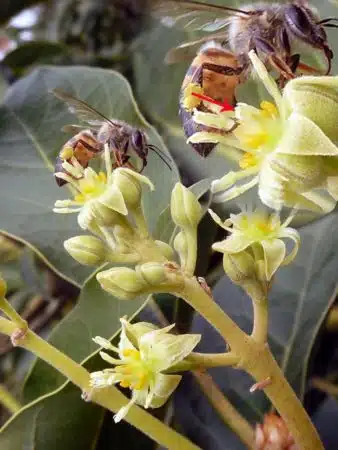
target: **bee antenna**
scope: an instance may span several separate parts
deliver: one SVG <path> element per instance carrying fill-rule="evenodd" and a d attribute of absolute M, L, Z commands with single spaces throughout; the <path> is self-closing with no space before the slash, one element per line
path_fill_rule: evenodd
<path fill-rule="evenodd" d="M 331 24 L 327 23 L 329 24 L 324 24 L 323 27 L 336 28 L 338 28 L 338 24 Z"/>
<path fill-rule="evenodd" d="M 167 165 L 170 170 L 172 170 L 172 168 L 169 163 L 168 161 L 170 160 L 168 156 L 157 147 L 151 144 L 150 144 L 146 147 L 152 151 L 157 154 L 162 161 Z"/>
<path fill-rule="evenodd" d="M 332 17 L 328 18 L 322 20 L 316 23 L 319 25 L 323 25 L 331 21 L 338 21 L 338 18 Z"/>

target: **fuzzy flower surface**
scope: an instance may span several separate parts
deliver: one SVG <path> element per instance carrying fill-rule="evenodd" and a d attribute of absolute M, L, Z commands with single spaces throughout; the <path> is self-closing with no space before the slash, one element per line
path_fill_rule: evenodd
<path fill-rule="evenodd" d="M 131 406 L 136 403 L 146 408 L 157 408 L 163 405 L 178 385 L 182 377 L 175 374 L 168 374 L 164 372 L 181 361 L 190 354 L 200 340 L 200 335 L 187 334 L 183 335 L 173 335 L 168 332 L 175 326 L 173 325 L 160 329 L 149 323 L 140 323 L 132 324 L 121 318 L 122 330 L 118 347 L 114 347 L 106 339 L 99 337 L 93 339 L 99 345 L 115 354 L 114 357 L 104 351 L 100 352 L 101 357 L 107 362 L 115 366 L 114 368 L 108 368 L 91 374 L 91 384 L 93 388 L 105 388 L 118 383 L 123 388 L 128 388 L 132 391 L 131 399 L 127 405 L 121 408 L 114 418 L 115 422 L 119 422 L 128 412 Z"/>
<path fill-rule="evenodd" d="M 136 189 L 138 194 L 140 182 L 146 184 L 153 190 L 154 186 L 148 178 L 128 168 L 117 168 L 112 171 L 112 164 L 108 145 L 106 145 L 104 154 L 105 158 L 105 172 L 95 172 L 90 166 L 84 169 L 73 156 L 71 163 L 64 161 L 62 165 L 65 172 L 57 172 L 55 176 L 68 182 L 74 193 L 73 199 L 56 200 L 53 211 L 57 213 L 78 213 L 78 222 L 81 228 L 86 229 L 91 225 L 96 218 L 105 218 L 111 214 L 112 216 L 117 213 L 127 217 L 130 192 Z M 126 189 L 127 180 L 130 182 L 129 189 Z M 137 199 L 140 195 L 136 195 Z"/>
<path fill-rule="evenodd" d="M 300 238 L 298 232 L 292 228 L 288 227 L 293 217 L 292 215 L 282 224 L 278 214 L 269 215 L 263 211 L 257 210 L 250 213 L 244 212 L 237 214 L 231 214 L 229 219 L 223 221 L 211 210 L 208 211 L 217 224 L 230 233 L 228 237 L 221 242 L 214 243 L 212 247 L 215 250 L 227 255 L 239 254 L 244 251 L 251 256 L 254 263 L 263 261 L 263 275 L 266 281 L 270 281 L 277 269 L 282 265 L 290 264 L 296 256 L 300 245 Z M 294 244 L 290 252 L 287 254 L 286 246 L 283 239 L 290 239 Z"/>
<path fill-rule="evenodd" d="M 222 202 L 231 200 L 257 185 L 260 199 L 266 205 L 278 211 L 284 206 L 320 211 L 330 211 L 338 198 L 338 130 L 333 121 L 338 112 L 338 77 L 301 77 L 288 82 L 282 95 L 277 85 L 255 53 L 251 51 L 249 55 L 256 73 L 272 98 L 274 102 L 263 100 L 258 108 L 242 103 L 238 103 L 234 112 L 204 112 L 195 110 L 193 117 L 195 122 L 207 128 L 192 135 L 188 141 L 192 143 L 219 143 L 227 146 L 227 156 L 237 160 L 240 170 L 227 173 L 224 177 L 213 182 L 212 190 L 216 195 L 215 201 Z M 313 191 L 317 189 L 325 190 L 324 195 Z"/>

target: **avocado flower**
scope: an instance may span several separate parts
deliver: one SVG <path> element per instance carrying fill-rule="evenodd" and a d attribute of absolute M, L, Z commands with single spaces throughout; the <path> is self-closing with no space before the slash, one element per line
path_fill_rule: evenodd
<path fill-rule="evenodd" d="M 91 373 L 91 385 L 94 389 L 105 388 L 116 384 L 131 390 L 131 398 L 128 404 L 120 409 L 113 419 L 118 423 L 126 415 L 134 403 L 147 408 L 157 408 L 163 405 L 177 387 L 182 377 L 181 375 L 165 373 L 170 369 L 189 355 L 200 340 L 200 335 L 191 334 L 175 335 L 168 333 L 175 326 L 172 325 L 159 329 L 152 324 L 143 322 L 131 324 L 126 319 L 121 319 L 122 329 L 118 347 L 113 346 L 109 341 L 101 337 L 94 338 L 94 342 L 115 354 L 115 358 L 106 352 L 100 351 L 101 357 L 107 362 L 115 367 Z"/>
<path fill-rule="evenodd" d="M 193 111 L 194 122 L 205 126 L 205 130 L 193 134 L 187 141 L 193 143 L 216 143 L 222 154 L 237 160 L 240 170 L 228 172 L 222 179 L 213 181 L 212 188 L 216 202 L 224 202 L 237 197 L 257 185 L 259 198 L 268 207 L 279 210 L 284 206 L 323 212 L 332 210 L 338 197 L 338 128 L 335 123 L 338 112 L 338 76 L 305 76 L 294 79 L 288 82 L 282 93 L 253 50 L 249 55 L 255 72 L 274 101 L 266 100 L 262 101 L 259 108 L 243 103 L 238 103 L 234 111 L 222 112 L 213 105 L 213 112 Z"/>

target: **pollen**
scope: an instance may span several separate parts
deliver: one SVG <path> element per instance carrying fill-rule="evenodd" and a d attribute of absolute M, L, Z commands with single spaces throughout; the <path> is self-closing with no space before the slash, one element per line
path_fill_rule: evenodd
<path fill-rule="evenodd" d="M 252 167 L 256 165 L 258 161 L 256 156 L 253 154 L 249 152 L 246 152 L 240 160 L 239 163 L 240 168 L 242 169 L 246 169 L 250 167 Z"/>
<path fill-rule="evenodd" d="M 62 160 L 68 160 L 72 158 L 74 154 L 73 149 L 72 147 L 68 146 L 64 147 L 63 147 L 59 155 Z"/>
<path fill-rule="evenodd" d="M 134 349 L 124 349 L 122 353 L 124 357 L 130 357 L 134 359 L 140 359 L 140 354 L 138 350 Z"/>
<path fill-rule="evenodd" d="M 272 103 L 268 101 L 263 101 L 260 103 L 260 107 L 263 113 L 268 117 L 274 117 L 278 116 L 278 111 L 275 105 Z"/>
<path fill-rule="evenodd" d="M 193 94 L 197 94 L 202 95 L 204 92 L 203 87 L 196 83 L 189 83 L 185 89 L 184 88 L 183 99 L 183 106 L 187 111 L 191 111 L 195 108 L 200 105 L 201 101 L 201 99 L 193 95 Z"/>
<path fill-rule="evenodd" d="M 137 383 L 132 387 L 136 390 L 141 390 L 145 387 L 147 379 L 148 378 L 144 375 L 143 375 L 138 382 L 139 383 Z"/>
<path fill-rule="evenodd" d="M 76 196 L 75 194 L 74 200 L 79 203 L 81 203 L 81 204 L 85 202 L 85 198 L 83 194 L 77 194 Z"/>
<path fill-rule="evenodd" d="M 272 230 L 271 224 L 265 221 L 261 221 L 256 223 L 256 228 L 265 234 L 267 234 L 271 232 Z"/>
<path fill-rule="evenodd" d="M 121 380 L 120 382 L 120 386 L 124 388 L 128 388 L 132 385 L 131 384 L 129 381 L 125 380 Z"/>
<path fill-rule="evenodd" d="M 252 149 L 256 149 L 260 147 L 266 143 L 268 136 L 266 132 L 259 132 L 259 133 L 245 137 L 243 140 L 244 145 L 249 148 Z"/>
<path fill-rule="evenodd" d="M 98 178 L 101 182 L 106 183 L 107 183 L 107 177 L 105 173 L 101 171 L 98 174 Z"/>

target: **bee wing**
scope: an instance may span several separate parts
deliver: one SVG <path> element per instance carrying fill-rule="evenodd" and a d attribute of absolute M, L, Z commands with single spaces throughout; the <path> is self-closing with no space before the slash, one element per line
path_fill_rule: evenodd
<path fill-rule="evenodd" d="M 201 30 L 209 32 L 213 32 L 226 27 L 229 23 L 230 17 L 235 14 L 248 15 L 252 15 L 253 11 L 244 11 L 239 9 L 214 5 L 192 1 L 185 0 L 173 0 L 169 1 L 155 0 L 151 7 L 153 14 L 161 19 L 162 23 L 167 26 L 177 26 L 181 28 L 192 30 Z"/>
<path fill-rule="evenodd" d="M 102 122 L 107 122 L 112 123 L 108 118 L 82 100 L 78 99 L 70 94 L 63 91 L 59 89 L 53 89 L 52 92 L 55 96 L 67 104 L 70 112 L 78 117 L 82 121 L 86 122 L 94 128 L 98 128 L 102 126 Z"/>
<path fill-rule="evenodd" d="M 190 60 L 196 56 L 196 47 L 198 48 L 202 44 L 211 40 L 220 40 L 224 45 L 227 40 L 227 35 L 223 32 L 211 35 L 209 35 L 199 39 L 193 41 L 185 42 L 174 48 L 170 49 L 167 53 L 165 57 L 165 63 L 170 64 L 182 61 Z"/>

